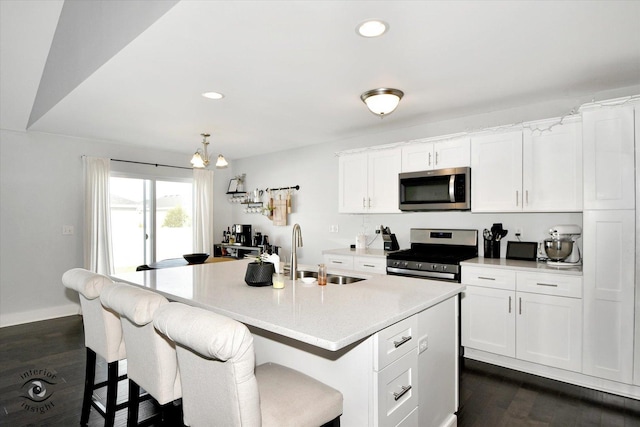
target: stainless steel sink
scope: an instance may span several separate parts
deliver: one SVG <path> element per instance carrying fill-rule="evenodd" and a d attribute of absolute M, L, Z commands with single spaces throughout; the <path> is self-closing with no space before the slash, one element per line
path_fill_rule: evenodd
<path fill-rule="evenodd" d="M 302 278 L 309 277 L 317 278 L 318 275 L 317 272 L 313 271 L 309 271 L 299 270 L 298 273 L 298 278 Z"/>
<path fill-rule="evenodd" d="M 361 281 L 366 279 L 361 278 L 342 275 L 334 274 L 327 274 L 327 281 L 328 283 L 344 285 Z M 298 273 L 298 278 L 310 277 L 317 278 L 318 274 L 314 271 L 310 271 L 300 270 Z"/>
<path fill-rule="evenodd" d="M 343 285 L 358 282 L 366 279 L 361 278 L 339 275 L 327 274 L 327 279 L 328 283 L 338 284 Z"/>

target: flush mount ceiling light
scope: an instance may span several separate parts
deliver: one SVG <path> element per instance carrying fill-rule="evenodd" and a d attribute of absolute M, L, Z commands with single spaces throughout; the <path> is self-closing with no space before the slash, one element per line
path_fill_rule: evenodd
<path fill-rule="evenodd" d="M 360 97 L 361 99 L 367 106 L 372 113 L 377 115 L 383 117 L 391 113 L 395 110 L 404 94 L 401 90 L 390 88 L 379 88 L 364 92 Z"/>
<path fill-rule="evenodd" d="M 386 22 L 379 20 L 368 20 L 361 23 L 356 27 L 356 31 L 360 36 L 368 38 L 377 37 L 382 35 L 388 30 L 389 26 Z"/>
<path fill-rule="evenodd" d="M 211 135 L 207 133 L 202 133 L 203 139 L 202 143 L 203 145 L 203 149 L 198 149 L 194 154 L 191 160 L 191 163 L 194 168 L 203 168 L 207 167 L 210 162 L 210 157 L 207 148 L 210 142 L 206 139 Z M 215 165 L 217 169 L 218 168 L 226 168 L 229 164 L 222 154 L 219 154 Z"/>
<path fill-rule="evenodd" d="M 224 98 L 224 94 L 217 92 L 216 92 L 210 91 L 212 92 L 208 92 L 202 93 L 202 95 L 203 97 L 216 100 Z"/>

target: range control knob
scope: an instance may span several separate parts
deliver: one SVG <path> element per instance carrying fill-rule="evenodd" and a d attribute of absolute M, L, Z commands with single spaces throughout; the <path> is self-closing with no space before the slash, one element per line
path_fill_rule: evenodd
<path fill-rule="evenodd" d="M 403 266 L 406 268 L 407 266 L 408 268 L 409 262 L 405 262 L 407 261 L 403 262 Z"/>
<path fill-rule="evenodd" d="M 417 269 L 421 269 L 422 267 L 422 263 L 417 263 Z"/>
<path fill-rule="evenodd" d="M 437 269 L 437 264 L 432 264 L 431 267 L 432 270 L 436 271 Z"/>

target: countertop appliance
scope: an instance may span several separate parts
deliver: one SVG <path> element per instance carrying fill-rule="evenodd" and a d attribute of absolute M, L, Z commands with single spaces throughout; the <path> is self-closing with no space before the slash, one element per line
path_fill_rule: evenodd
<path fill-rule="evenodd" d="M 383 247 L 385 251 L 394 251 L 399 250 L 399 245 L 395 234 L 391 233 L 389 227 L 385 227 L 381 225 L 380 229 L 383 239 Z"/>
<path fill-rule="evenodd" d="M 449 210 L 471 210 L 470 193 L 471 182 L 470 177 L 471 171 L 469 167 L 443 169 L 403 173 L 399 173 L 399 209 L 403 211 L 426 211 Z"/>
<path fill-rule="evenodd" d="M 571 224 L 563 224 L 551 227 L 549 231 L 551 237 L 544 240 L 544 246 L 546 254 L 548 258 L 547 264 L 559 267 L 569 267 L 581 265 L 581 255 L 576 241 L 582 235 L 582 230 L 580 226 Z"/>
<path fill-rule="evenodd" d="M 412 228 L 410 232 L 411 248 L 389 254 L 387 258 L 387 274 L 442 280 L 460 283 L 461 277 L 460 262 L 478 256 L 478 231 L 466 229 L 434 229 Z"/>
<path fill-rule="evenodd" d="M 232 226 L 235 239 L 235 245 L 250 246 L 253 244 L 252 235 L 252 226 L 250 225 L 236 224 Z"/>

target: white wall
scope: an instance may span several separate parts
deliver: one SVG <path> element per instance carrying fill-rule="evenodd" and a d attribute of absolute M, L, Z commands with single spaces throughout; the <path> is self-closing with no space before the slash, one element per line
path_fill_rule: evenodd
<path fill-rule="evenodd" d="M 77 296 L 65 289 L 60 280 L 63 273 L 70 268 L 83 266 L 82 243 L 83 213 L 83 155 L 168 164 L 189 167 L 190 153 L 154 152 L 110 143 L 51 135 L 0 130 L 0 326 L 4 326 L 78 313 Z M 160 174 L 178 170 L 148 166 L 135 166 L 112 162 L 112 167 L 147 173 Z M 216 172 L 216 194 L 226 191 L 229 171 Z M 225 224 L 230 221 L 228 205 L 217 203 L 215 208 L 222 207 L 222 211 L 214 216 Z M 62 225 L 74 225 L 75 235 L 62 235 Z"/>

